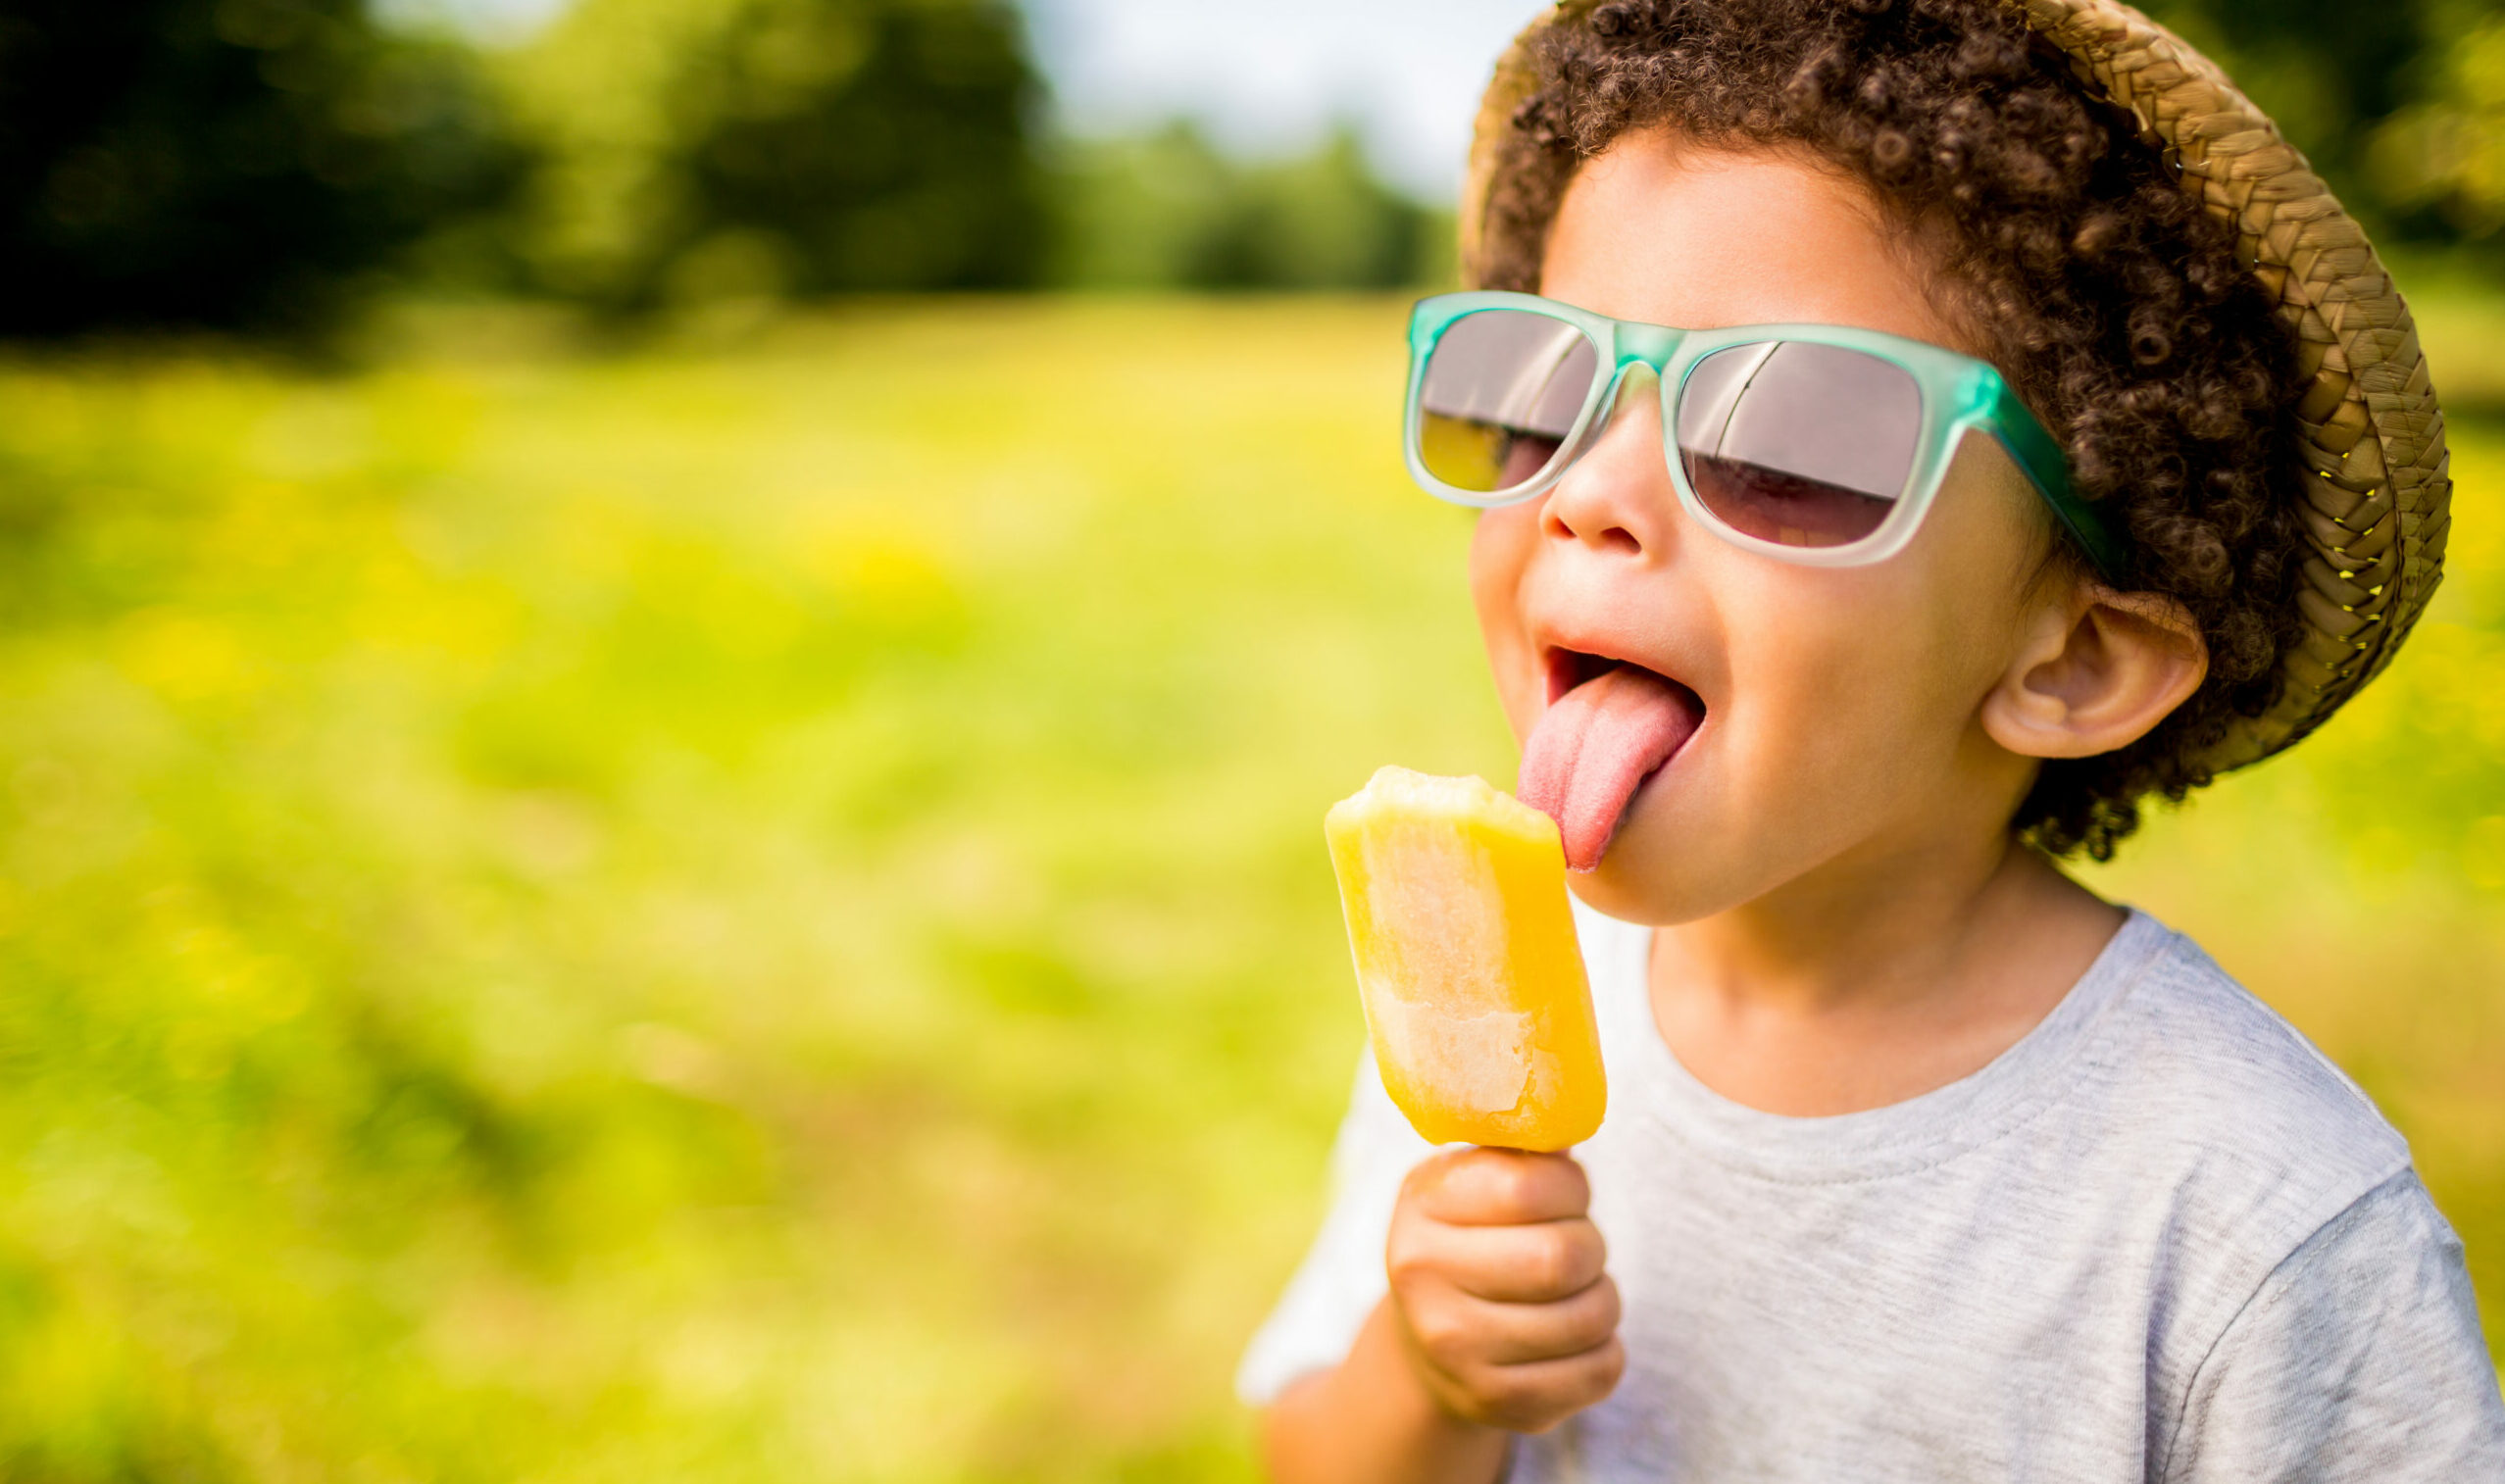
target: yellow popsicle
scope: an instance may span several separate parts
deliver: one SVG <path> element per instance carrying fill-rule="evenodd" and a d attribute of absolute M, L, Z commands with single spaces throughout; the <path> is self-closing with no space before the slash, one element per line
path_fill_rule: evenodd
<path fill-rule="evenodd" d="M 1375 1055 L 1387 1092 L 1424 1138 L 1538 1151 L 1561 1150 L 1588 1138 L 1602 1122 L 1606 1089 L 1592 1004 L 1569 908 L 1559 831 L 1551 819 L 1476 777 L 1443 777 L 1388 767 L 1327 815 L 1326 823 Z"/>

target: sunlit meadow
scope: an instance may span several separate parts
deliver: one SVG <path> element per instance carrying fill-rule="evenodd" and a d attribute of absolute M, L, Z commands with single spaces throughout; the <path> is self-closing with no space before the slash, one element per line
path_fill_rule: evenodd
<path fill-rule="evenodd" d="M 1480 673 L 1458 571 L 1469 519 L 1407 487 L 1391 440 L 1402 307 L 1374 300 L 965 303 L 860 308 L 600 353 L 497 315 L 416 319 L 368 371 L 328 375 L 194 352 L 0 364 L 0 1476 L 28 1480 L 1236 1480 L 1252 1470 L 1227 1373 L 1317 1214 L 1324 1152 L 1361 1035 L 1318 816 L 1382 762 L 1511 778 L 1510 745 Z M 2190 929 L 2362 1079 L 2408 1133 L 2505 1332 L 2505 518 L 2504 313 L 2460 295 L 2424 304 L 2439 386 L 2457 386 L 2455 574 L 2394 671 L 2316 740 L 2158 822 L 2096 881 Z"/>

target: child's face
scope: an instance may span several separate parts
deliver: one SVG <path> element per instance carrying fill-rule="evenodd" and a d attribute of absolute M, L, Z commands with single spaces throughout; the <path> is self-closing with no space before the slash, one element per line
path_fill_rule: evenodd
<path fill-rule="evenodd" d="M 1657 396 L 1621 396 L 1618 420 L 1546 496 L 1482 515 L 1471 556 L 1473 592 L 1496 683 L 1516 732 L 1527 740 L 1551 700 L 1615 660 L 1668 675 L 1701 702 L 1702 724 L 1633 794 L 1605 857 L 1576 887 L 1598 908 L 1633 921 L 1682 922 L 1754 901 L 1788 885 L 1897 870 L 1929 851 L 1970 849 L 2003 831 L 2036 766 L 1992 741 L 1980 713 L 2049 600 L 2036 578 L 2051 527 L 2026 479 L 1990 439 L 1969 438 L 1912 546 L 1884 563 L 1851 569 L 1800 567 L 1735 548 L 1695 524 L 1680 509 L 1662 455 Z M 1976 352 L 1941 311 L 1929 272 L 1880 222 L 1864 188 L 1791 155 L 1709 151 L 1664 131 L 1630 135 L 1578 172 L 1555 222 L 1541 292 L 1610 317 L 1694 328 L 1802 321 L 1871 328 Z M 1671 693 L 1635 685 L 1630 706 Z"/>

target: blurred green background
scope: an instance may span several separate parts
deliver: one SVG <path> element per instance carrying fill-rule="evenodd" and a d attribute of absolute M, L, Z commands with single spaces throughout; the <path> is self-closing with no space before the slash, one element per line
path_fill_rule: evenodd
<path fill-rule="evenodd" d="M 0 353 L 0 1476 L 13 1480 L 1201 1480 L 1251 1476 L 1228 1371 L 1318 1215 L 1326 1146 L 1361 1035 L 1318 816 L 1382 762 L 1511 778 L 1458 576 L 1469 519 L 1407 488 L 1392 441 L 1404 286 L 1444 273 L 1438 212 L 1387 183 L 1353 126 L 1265 157 L 1187 118 L 1094 135 L 1058 125 L 1017 13 L 946 0 L 586 0 L 517 41 L 323 0 L 60 4 L 0 23 L 0 186 L 14 347 Z M 2505 1336 L 2505 537 L 2485 501 L 2505 473 L 2505 297 L 2493 268 L 2505 200 L 2505 22 L 2483 9 L 2395 6 L 2427 48 L 2331 71 L 2294 2 L 2178 14 L 2277 90 L 2395 242 L 2451 416 L 2460 510 L 2447 587 L 2395 668 L 2316 740 L 2159 819 L 2094 881 L 2188 929 L 2361 1079 L 2405 1130 Z"/>

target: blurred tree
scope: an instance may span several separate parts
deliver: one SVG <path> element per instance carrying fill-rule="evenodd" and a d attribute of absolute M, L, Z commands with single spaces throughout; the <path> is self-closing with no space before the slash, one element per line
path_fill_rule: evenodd
<path fill-rule="evenodd" d="M 1226 234 L 1213 244 L 1205 281 L 1215 286 L 1385 288 L 1409 285 L 1418 278 L 1429 235 L 1440 223 L 1436 215 L 1384 184 L 1369 167 L 1355 130 L 1342 126 L 1310 155 L 1248 171 L 1241 200 Z"/>
<path fill-rule="evenodd" d="M 378 29 L 358 0 L 13 0 L 0 14 L 0 334 L 50 336 L 105 328 L 317 329 L 364 277 L 445 220 L 485 208 L 515 176 L 517 164 L 463 52 Z"/>
<path fill-rule="evenodd" d="M 2430 214 L 2442 227 L 2474 239 L 2505 240 L 2505 8 L 2465 26 L 2444 49 L 2422 99 L 2387 120 L 2370 139 L 2368 162 L 2400 206 Z"/>
<path fill-rule="evenodd" d="M 1227 159 L 1189 122 L 1177 122 L 1144 135 L 1073 143 L 1061 168 L 1060 250 L 1053 277 L 1071 287 L 1385 288 L 1437 280 L 1449 273 L 1450 216 L 1421 205 L 1384 183 L 1369 167 L 1354 130 L 1342 125 L 1306 156 L 1247 166 Z"/>
<path fill-rule="evenodd" d="M 1238 200 L 1237 172 L 1193 124 L 1179 120 L 1140 135 L 1068 142 L 1057 168 L 1058 248 L 1052 275 L 1057 282 L 1078 287 L 1142 289 L 1178 286 L 1203 277 Z"/>
<path fill-rule="evenodd" d="M 2431 0 L 2388 0 L 2375 7 L 2369 23 L 2350 0 L 2148 0 L 2147 11 L 2219 59 L 2335 186 L 2355 186 L 2364 125 L 2389 116 L 2414 94 L 2416 66 L 2430 52 Z"/>
<path fill-rule="evenodd" d="M 1036 279 L 1044 252 L 1046 193 L 1028 137 L 1041 91 L 1015 14 L 1002 0 L 584 0 L 539 42 L 512 60 L 509 80 L 551 164 L 536 189 L 526 240 L 543 285 L 618 311 L 725 296 L 1009 287 Z"/>
<path fill-rule="evenodd" d="M 2493 232 L 2505 213 L 2505 5 L 2498 0 L 2387 0 L 2365 13 L 2347 0 L 2141 0 L 2146 10 L 2221 61 L 2255 101 L 2271 114 L 2351 209 L 2383 232 L 2423 242 Z"/>

